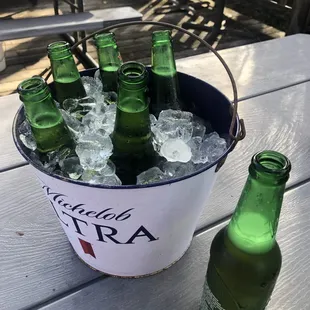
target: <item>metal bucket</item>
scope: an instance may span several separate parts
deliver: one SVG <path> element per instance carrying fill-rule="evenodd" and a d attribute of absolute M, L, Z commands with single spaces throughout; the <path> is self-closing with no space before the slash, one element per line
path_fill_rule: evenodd
<path fill-rule="evenodd" d="M 43 190 L 51 204 L 70 242 L 78 256 L 87 264 L 94 269 L 107 274 L 124 277 L 136 277 L 150 275 L 164 270 L 180 259 L 189 247 L 202 210 L 206 207 L 208 198 L 216 178 L 217 171 L 242 135 L 242 124 L 228 99 L 219 91 L 207 83 L 189 75 L 178 72 L 182 99 L 188 104 L 188 110 L 209 121 L 215 130 L 222 136 L 227 138 L 229 146 L 225 154 L 213 164 L 204 166 L 199 170 L 187 176 L 148 185 L 113 186 L 93 185 L 79 181 L 69 180 L 43 170 L 32 161 L 29 156 L 29 150 L 24 147 L 19 138 L 18 129 L 19 124 L 24 120 L 23 107 L 18 110 L 13 124 L 13 133 L 14 141 L 21 155 L 33 166 L 35 174 L 40 181 Z M 81 75 L 94 75 L 94 69 L 81 72 Z"/>

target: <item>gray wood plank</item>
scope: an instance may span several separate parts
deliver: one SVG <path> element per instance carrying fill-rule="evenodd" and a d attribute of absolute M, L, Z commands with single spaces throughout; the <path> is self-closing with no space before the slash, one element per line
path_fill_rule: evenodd
<path fill-rule="evenodd" d="M 4 271 L 0 275 L 0 299 L 12 305 L 12 310 L 22 305 L 32 305 L 52 297 L 67 290 L 75 289 L 79 285 L 98 277 L 98 274 L 89 270 L 79 262 L 70 247 L 62 230 L 44 197 L 29 166 L 0 173 L 0 200 L 12 214 L 18 213 L 14 219 L 11 215 L 0 218 L 0 225 L 7 234 L 0 234 L 0 245 L 7 245 L 0 248 L 0 253 L 5 250 L 0 257 L 6 261 L 12 262 L 10 266 L 18 266 L 18 273 L 13 269 L 0 264 Z M 231 213 L 239 196 L 247 174 L 247 169 L 250 159 L 254 152 L 267 148 L 272 148 L 283 152 L 292 160 L 293 168 L 289 185 L 294 185 L 310 176 L 310 167 L 306 163 L 310 155 L 310 132 L 308 122 L 310 110 L 306 107 L 309 100 L 310 83 L 306 83 L 294 87 L 248 100 L 246 104 L 241 105 L 241 114 L 247 120 L 248 136 L 229 157 L 227 162 L 221 170 L 212 193 L 211 198 L 201 216 L 198 227 L 199 230 Z M 29 270 L 26 264 L 19 264 L 22 260 L 26 262 L 31 261 L 32 278 L 22 278 Z M 18 300 L 11 295 L 16 286 L 22 291 Z M 33 244 L 39 243 L 40 253 L 34 256 Z M 42 239 L 32 232 L 33 227 L 42 233 Z M 22 238 L 15 232 L 20 230 L 28 232 Z M 14 262 L 14 258 L 23 253 L 20 259 Z M 18 193 L 12 192 L 18 183 Z M 35 217 L 32 211 L 38 209 L 38 213 Z M 36 288 L 38 281 L 42 281 L 40 287 Z M 46 224 L 49 232 L 44 233 Z M 7 243 L 8 235 L 12 241 Z M 21 211 L 19 203 L 23 203 Z M 34 221 L 35 225 L 28 225 Z"/>
<path fill-rule="evenodd" d="M 6 19 L 0 20 L 0 25 L 2 30 L 0 34 L 0 40 L 3 41 L 38 36 L 42 36 L 66 33 L 77 31 L 86 31 L 100 28 L 123 22 L 137 21 L 142 19 L 142 14 L 131 7 L 125 6 L 127 7 L 122 7 L 98 10 L 93 10 L 76 14 L 71 14 L 57 15 L 15 19 Z"/>
<path fill-rule="evenodd" d="M 209 254 L 209 246 L 216 232 L 225 225 L 222 224 L 195 237 L 189 250 L 182 259 L 169 269 L 155 276 L 139 279 L 127 279 L 107 278 L 73 293 L 63 298 L 46 305 L 40 309 L 49 310 L 64 309 L 68 310 L 101 309 L 110 310 L 145 310 L 160 310 L 164 309 L 177 310 L 198 310 Z M 272 310 L 286 309 L 295 310 L 304 310 L 309 309 L 310 305 L 308 294 L 310 287 L 309 279 L 310 275 L 310 267 L 308 263 L 309 249 L 308 244 L 310 239 L 306 237 L 310 232 L 308 221 L 310 214 L 309 204 L 310 194 L 310 183 L 289 192 L 285 195 L 284 204 L 280 220 L 278 238 L 283 257 L 283 263 L 280 275 L 273 295 L 267 309 Z M 229 196 L 226 196 L 226 204 L 231 205 Z"/>
<path fill-rule="evenodd" d="M 245 103 L 240 105 L 240 115 L 244 118 L 247 129 L 247 135 L 245 139 L 239 143 L 235 149 L 229 156 L 225 164 L 219 172 L 216 182 L 209 201 L 201 218 L 200 225 L 206 225 L 218 219 L 218 215 L 225 216 L 230 214 L 233 210 L 233 206 L 236 204 L 247 174 L 247 169 L 253 154 L 264 149 L 271 149 L 284 153 L 291 161 L 293 167 L 288 185 L 291 186 L 302 181 L 310 178 L 310 166 L 306 164 L 310 155 L 310 131 L 309 124 L 310 110 L 309 106 L 310 96 L 310 82 L 295 86 L 247 100 Z M 227 195 L 231 196 L 230 197 L 231 206 L 227 205 Z"/>
<path fill-rule="evenodd" d="M 1 207 L 0 230 L 0 309 L 9 310 L 26 308 L 43 300 L 50 298 L 100 276 L 98 273 L 85 266 L 77 257 L 73 251 L 51 207 L 47 201 L 39 184 L 30 170 L 31 166 L 27 166 L 0 174 L 0 195 Z"/>
<path fill-rule="evenodd" d="M 0 172 L 10 167 L 25 163 L 25 161 L 19 153 L 16 148 L 13 141 L 12 134 L 12 125 L 13 119 L 21 103 L 17 95 L 13 94 L 8 96 L 0 97 L 0 150 Z"/>
<path fill-rule="evenodd" d="M 223 50 L 219 52 L 231 70 L 236 81 L 240 100 L 241 100 L 276 89 L 302 82 L 310 79 L 310 64 L 308 56 L 308 52 L 310 48 L 310 36 L 305 34 L 298 34 L 291 36 L 242 46 Z M 219 89 L 228 97 L 232 100 L 232 88 L 228 77 L 223 67 L 217 58 L 213 54 L 209 53 L 181 59 L 177 61 L 177 66 L 178 70 L 195 76 L 208 82 Z"/>

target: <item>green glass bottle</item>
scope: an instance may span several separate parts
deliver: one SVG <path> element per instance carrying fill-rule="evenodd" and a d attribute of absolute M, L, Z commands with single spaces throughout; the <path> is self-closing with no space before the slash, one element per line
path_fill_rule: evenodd
<path fill-rule="evenodd" d="M 274 151 L 263 151 L 253 156 L 249 169 L 249 175 L 235 211 L 229 224 L 217 233 L 211 244 L 210 255 L 200 310 L 263 310 L 267 305 L 273 291 L 282 263 L 281 251 L 275 238 L 277 230 L 285 187 L 291 168 L 290 161 L 283 155 Z"/>
<path fill-rule="evenodd" d="M 114 33 L 102 33 L 95 36 L 95 40 L 99 62 L 100 73 L 104 91 L 107 92 L 112 91 L 117 92 L 117 72 L 122 63 L 122 59 L 116 42 Z"/>
<path fill-rule="evenodd" d="M 132 184 L 136 184 L 136 176 L 142 172 L 154 166 L 155 158 L 155 152 L 153 148 L 149 114 L 149 107 L 147 97 L 147 90 L 148 74 L 144 65 L 137 62 L 127 62 L 122 65 L 118 71 L 118 77 L 119 85 L 117 107 L 116 117 L 114 130 L 111 136 L 113 144 L 113 153 L 111 159 L 116 166 L 116 173 L 124 185 Z"/>
<path fill-rule="evenodd" d="M 44 80 L 40 77 L 36 76 L 25 80 L 19 84 L 18 91 L 20 98 L 24 105 L 26 117 L 30 125 L 35 140 L 37 144 L 38 152 L 45 153 L 56 150 L 63 146 L 73 146 L 73 141 L 61 114 L 56 105 L 52 97 L 49 89 Z"/>
<path fill-rule="evenodd" d="M 54 80 L 55 91 L 56 95 L 56 99 L 61 105 L 65 99 L 72 98 L 76 99 L 85 97 L 86 93 L 83 85 L 77 68 L 72 55 L 69 43 L 64 41 L 60 41 L 49 44 L 47 48 L 48 54 L 51 64 L 52 72 Z"/>
<path fill-rule="evenodd" d="M 162 110 L 170 109 L 179 110 L 183 109 L 183 105 L 180 99 L 178 79 L 172 44 L 171 32 L 167 30 L 162 31 L 155 31 L 152 35 L 152 77 L 151 100 L 151 112 L 157 117 Z"/>

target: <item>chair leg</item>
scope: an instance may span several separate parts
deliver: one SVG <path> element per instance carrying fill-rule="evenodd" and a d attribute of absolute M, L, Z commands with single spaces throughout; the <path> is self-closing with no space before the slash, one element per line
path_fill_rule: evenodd
<path fill-rule="evenodd" d="M 54 0 L 54 11 L 55 15 L 59 15 L 59 1 L 58 0 Z"/>
<path fill-rule="evenodd" d="M 77 0 L 77 4 L 79 13 L 84 12 L 84 5 L 83 0 Z M 87 51 L 87 43 L 85 40 L 82 44 L 82 48 L 84 53 L 88 52 Z M 86 32 L 84 31 L 80 31 L 80 37 L 81 39 L 85 37 L 86 36 Z"/>

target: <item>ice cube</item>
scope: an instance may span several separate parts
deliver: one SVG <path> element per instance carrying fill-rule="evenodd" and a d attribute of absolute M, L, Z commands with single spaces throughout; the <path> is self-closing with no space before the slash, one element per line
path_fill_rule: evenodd
<path fill-rule="evenodd" d="M 29 157 L 32 162 L 37 166 L 41 168 L 43 168 L 43 165 L 41 161 L 38 153 L 36 152 L 30 152 Z"/>
<path fill-rule="evenodd" d="M 78 105 L 78 99 L 69 98 L 64 100 L 62 105 L 64 110 L 70 113 L 76 110 Z"/>
<path fill-rule="evenodd" d="M 80 131 L 81 122 L 66 111 L 61 109 L 60 110 L 61 112 L 65 122 L 73 135 L 75 136 L 73 137 L 77 137 L 78 135 L 79 129 Z"/>
<path fill-rule="evenodd" d="M 29 122 L 26 120 L 25 120 L 19 125 L 18 130 L 19 134 L 20 133 L 19 137 L 22 143 L 29 149 L 33 151 L 37 148 L 36 142 L 33 136 Z"/>
<path fill-rule="evenodd" d="M 85 76 L 81 78 L 87 95 L 90 96 L 92 96 L 97 92 L 103 93 L 102 92 L 103 87 L 101 81 L 92 77 L 86 76 Z"/>
<path fill-rule="evenodd" d="M 76 152 L 80 160 L 81 166 L 86 170 L 94 170 L 99 171 L 104 168 L 108 160 L 112 153 L 113 145 L 111 139 L 108 135 L 103 136 L 95 133 L 90 134 L 86 135 L 80 137 L 79 142 L 76 148 Z"/>
<path fill-rule="evenodd" d="M 95 98 L 91 96 L 89 96 L 79 99 L 78 100 L 78 106 L 77 108 L 82 110 L 85 114 L 90 111 L 90 110 L 96 106 L 96 102 Z"/>
<path fill-rule="evenodd" d="M 102 117 L 105 113 L 107 105 L 106 105 L 104 101 L 104 97 L 103 96 L 102 100 L 97 101 L 95 109 L 92 110 L 95 111 L 96 115 Z"/>
<path fill-rule="evenodd" d="M 114 164 L 111 160 L 109 160 L 106 165 L 101 171 L 100 169 L 100 174 L 104 176 L 110 176 L 115 174 L 116 168 Z"/>
<path fill-rule="evenodd" d="M 191 138 L 193 133 L 193 128 L 192 123 L 186 123 L 188 124 L 183 124 L 177 127 L 175 133 L 176 134 L 169 134 L 169 137 L 172 138 L 178 138 L 184 141 L 184 142 L 188 142 Z"/>
<path fill-rule="evenodd" d="M 153 167 L 143 172 L 137 176 L 137 184 L 147 184 L 159 182 L 166 178 L 165 174 L 157 167 Z"/>
<path fill-rule="evenodd" d="M 190 147 L 182 140 L 180 139 L 169 139 L 165 141 L 161 147 L 160 152 L 161 155 L 171 162 L 185 162 L 183 163 L 190 161 L 192 155 Z"/>
<path fill-rule="evenodd" d="M 79 120 L 81 120 L 85 114 L 86 114 L 94 108 L 96 107 L 96 100 L 93 96 L 88 96 L 83 98 L 77 99 L 72 99 L 70 98 L 65 100 L 63 104 L 64 110 L 66 111 Z"/>
<path fill-rule="evenodd" d="M 194 151 L 193 150 L 193 155 L 191 161 L 192 159 L 193 163 L 198 164 L 212 163 L 215 161 L 226 151 L 227 147 L 225 139 L 221 138 L 216 132 L 213 132 L 213 133 L 206 135 L 203 142 L 200 144 L 199 148 Z"/>
<path fill-rule="evenodd" d="M 70 178 L 76 180 L 80 178 L 83 172 L 83 169 L 81 165 L 78 157 L 71 157 L 64 159 L 60 164 L 60 165 L 62 172 L 66 173 Z"/>
<path fill-rule="evenodd" d="M 151 127 L 152 129 L 155 125 L 156 127 L 157 121 L 157 117 L 156 119 L 155 115 L 151 114 L 149 115 Z"/>
<path fill-rule="evenodd" d="M 205 134 L 206 130 L 206 128 L 203 120 L 196 116 L 194 116 L 194 119 L 192 123 L 193 130 L 192 137 L 199 137 L 203 138 Z"/>
<path fill-rule="evenodd" d="M 187 144 L 191 149 L 192 154 L 191 161 L 194 163 L 201 163 L 200 154 L 200 148 L 203 140 L 202 139 L 200 136 L 195 136 L 197 137 L 192 137 L 191 140 L 188 141 Z"/>
<path fill-rule="evenodd" d="M 195 167 L 193 163 L 191 162 L 184 163 L 176 162 L 165 162 L 163 165 L 163 170 L 166 175 L 170 178 L 173 178 L 182 177 L 189 174 L 193 173 L 195 171 Z"/>
<path fill-rule="evenodd" d="M 120 180 L 115 174 L 105 175 L 104 175 L 97 171 L 89 170 L 85 170 L 83 174 L 82 175 L 82 180 L 91 184 L 100 184 L 107 185 L 111 186 L 122 185 L 121 181 Z"/>
<path fill-rule="evenodd" d="M 164 110 L 160 112 L 158 119 L 158 121 L 162 121 L 166 120 L 176 122 L 180 121 L 184 121 L 191 122 L 193 119 L 193 114 L 189 112 L 185 111 L 168 109 L 169 110 Z"/>
<path fill-rule="evenodd" d="M 44 168 L 48 170 L 49 171 L 53 171 L 55 170 L 57 165 L 62 163 L 66 158 L 72 154 L 72 150 L 69 148 L 64 146 L 59 149 L 54 151 L 48 152 L 42 157 L 42 159 L 44 163 Z"/>
<path fill-rule="evenodd" d="M 115 123 L 116 113 L 116 108 L 117 108 L 115 104 L 111 104 L 106 107 L 105 116 L 105 117 L 102 123 L 101 128 L 102 128 L 109 134 L 111 134 L 113 132 Z"/>
<path fill-rule="evenodd" d="M 101 80 L 97 78 L 89 77 L 82 77 L 82 81 L 87 95 L 93 97 L 98 102 L 103 102 L 104 100 L 103 92 L 103 88 Z"/>
<path fill-rule="evenodd" d="M 22 142 L 24 145 L 25 146 L 29 149 L 33 151 L 36 150 L 37 146 L 36 142 L 32 134 L 26 134 L 28 135 L 20 134 L 19 137 Z"/>
<path fill-rule="evenodd" d="M 207 153 L 209 157 L 209 160 L 211 163 L 215 161 L 224 154 L 224 153 L 227 149 L 227 145 L 226 140 L 222 138 L 215 132 L 213 132 L 205 137 L 205 139 L 202 144 L 200 150 L 201 153 Z"/>
<path fill-rule="evenodd" d="M 28 121 L 26 120 L 25 120 L 19 125 L 18 129 L 19 133 L 24 135 L 28 135 L 32 134 L 31 127 Z"/>
<path fill-rule="evenodd" d="M 99 172 L 94 170 L 89 170 L 87 169 L 83 171 L 81 178 L 83 181 L 88 182 L 94 178 L 98 178 L 96 177 L 100 176 Z"/>
<path fill-rule="evenodd" d="M 172 120 L 169 118 L 165 119 L 162 117 L 160 118 L 159 118 L 155 125 L 151 126 L 151 128 L 154 134 L 155 138 L 157 144 L 161 144 L 163 143 L 168 139 L 176 139 L 178 138 L 186 142 L 189 141 L 192 135 L 193 131 L 193 127 L 191 122 L 183 119 L 183 120 L 178 119 Z M 168 111 L 175 111 L 173 110 L 165 110 Z M 164 110 L 160 113 L 165 112 Z"/>
<path fill-rule="evenodd" d="M 116 174 L 112 174 L 114 175 L 104 176 L 103 176 L 102 180 L 102 184 L 112 186 L 117 186 L 122 185 L 122 182 L 121 181 Z"/>
<path fill-rule="evenodd" d="M 101 78 L 100 69 L 99 69 L 95 71 L 94 75 L 94 79 L 99 79 L 101 82 Z"/>
<path fill-rule="evenodd" d="M 91 111 L 85 115 L 82 120 L 82 124 L 87 127 L 93 127 L 95 122 L 98 122 L 98 118 L 96 113 L 93 111 Z"/>

